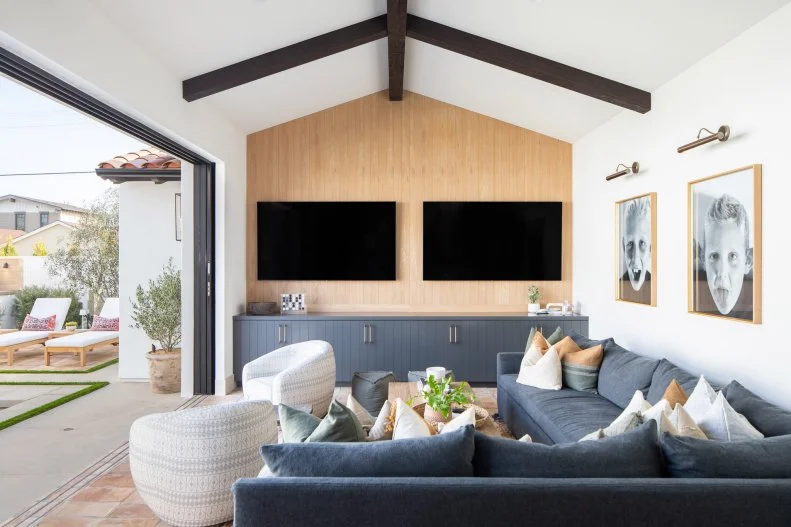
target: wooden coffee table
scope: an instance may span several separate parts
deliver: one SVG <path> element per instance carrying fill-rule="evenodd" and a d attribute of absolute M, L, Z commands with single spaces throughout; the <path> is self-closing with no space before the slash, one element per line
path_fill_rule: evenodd
<path fill-rule="evenodd" d="M 390 382 L 388 390 L 388 400 L 392 403 L 399 398 L 406 402 L 412 397 L 418 394 L 417 382 Z M 497 407 L 492 408 L 484 407 L 490 415 L 482 426 L 476 430 L 490 436 L 501 437 L 513 437 L 493 420 L 491 415 L 497 412 Z M 411 402 L 413 406 L 420 403 L 425 402 L 422 398 L 417 398 Z M 475 392 L 475 387 L 472 391 Z"/>

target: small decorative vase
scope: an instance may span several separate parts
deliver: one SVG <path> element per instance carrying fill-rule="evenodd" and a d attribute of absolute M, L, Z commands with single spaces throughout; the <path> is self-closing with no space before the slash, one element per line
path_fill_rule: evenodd
<path fill-rule="evenodd" d="M 430 407 L 431 406 L 426 405 L 424 411 L 424 420 L 435 426 L 439 423 L 448 423 L 452 418 L 452 413 L 446 418 L 441 412 L 437 411 Z"/>
<path fill-rule="evenodd" d="M 529 303 L 528 306 L 528 313 L 537 313 L 540 309 L 540 303 Z"/>

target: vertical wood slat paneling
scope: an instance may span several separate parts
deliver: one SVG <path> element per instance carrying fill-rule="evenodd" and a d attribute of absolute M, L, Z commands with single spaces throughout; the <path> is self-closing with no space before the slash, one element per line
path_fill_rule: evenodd
<path fill-rule="evenodd" d="M 274 301 L 284 292 L 305 292 L 313 312 L 332 311 L 524 311 L 528 282 L 430 282 L 422 280 L 422 202 L 436 200 L 480 201 L 485 200 L 520 201 L 540 200 L 563 201 L 563 242 L 562 281 L 538 283 L 545 303 L 571 300 L 571 144 L 408 92 L 399 104 L 390 103 L 384 91 L 248 136 L 247 233 L 247 301 Z M 397 201 L 397 280 L 391 282 L 257 281 L 256 202 L 269 200 L 368 201 Z"/>

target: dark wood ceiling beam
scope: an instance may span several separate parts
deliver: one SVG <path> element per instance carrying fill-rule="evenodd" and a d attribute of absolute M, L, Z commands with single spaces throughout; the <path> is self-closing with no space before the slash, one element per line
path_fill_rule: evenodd
<path fill-rule="evenodd" d="M 552 84 L 641 113 L 645 113 L 651 110 L 651 93 L 554 61 L 438 23 L 412 15 L 408 15 L 406 36 L 430 44 Z"/>
<path fill-rule="evenodd" d="M 374 18 L 339 29 L 295 44 L 266 53 L 183 81 L 183 98 L 188 101 L 194 101 L 307 63 L 383 38 L 387 35 L 387 15 L 381 15 Z"/>
<path fill-rule="evenodd" d="M 387 0 L 387 24 L 388 46 L 389 92 L 389 100 L 394 101 L 401 101 L 403 96 L 405 45 L 407 22 L 407 0 Z"/>

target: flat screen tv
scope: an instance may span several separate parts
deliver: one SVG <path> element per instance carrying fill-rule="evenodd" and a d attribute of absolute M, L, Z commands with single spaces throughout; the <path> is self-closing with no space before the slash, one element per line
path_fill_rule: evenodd
<path fill-rule="evenodd" d="M 258 280 L 396 280 L 396 204 L 392 202 L 259 202 L 257 206 Z"/>
<path fill-rule="evenodd" d="M 518 280 L 560 280 L 562 256 L 562 202 L 423 202 L 423 280 L 484 280 L 489 281 Z"/>

